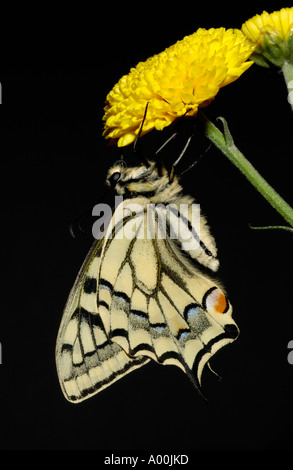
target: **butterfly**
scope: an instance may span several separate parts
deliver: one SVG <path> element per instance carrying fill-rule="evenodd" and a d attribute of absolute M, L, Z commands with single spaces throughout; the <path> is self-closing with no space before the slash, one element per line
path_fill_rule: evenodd
<path fill-rule="evenodd" d="M 128 168 L 121 162 L 113 165 L 107 173 L 106 184 L 112 187 L 121 199 L 100 239 L 95 241 L 81 268 L 66 304 L 58 334 L 56 348 L 56 364 L 61 387 L 66 398 L 71 402 L 80 402 L 101 391 L 125 375 L 153 360 L 162 365 L 175 365 L 183 370 L 200 393 L 201 378 L 204 367 L 218 350 L 238 337 L 239 330 L 232 317 L 232 308 L 223 288 L 212 274 L 218 270 L 217 248 L 206 221 L 192 197 L 184 194 L 177 176 L 168 172 L 166 168 L 151 161 Z"/>

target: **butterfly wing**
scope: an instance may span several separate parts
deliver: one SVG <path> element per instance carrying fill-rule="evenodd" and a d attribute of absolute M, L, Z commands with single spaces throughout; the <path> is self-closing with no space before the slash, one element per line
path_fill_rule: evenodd
<path fill-rule="evenodd" d="M 191 238 L 197 239 L 197 247 L 191 244 L 188 252 L 185 245 L 185 252 L 179 244 L 170 238 L 170 220 L 167 232 L 162 225 L 167 221 L 159 211 L 155 211 L 154 217 L 150 217 L 143 199 L 138 198 L 131 202 L 132 212 L 136 216 L 118 218 L 116 235 L 108 239 L 104 248 L 97 296 L 99 310 L 108 335 L 112 342 L 118 345 L 132 358 L 148 357 L 162 364 L 175 364 L 188 374 L 195 386 L 199 389 L 201 376 L 204 366 L 219 349 L 234 340 L 238 335 L 238 329 L 232 318 L 232 308 L 221 287 L 208 275 L 202 272 L 193 258 L 200 259 L 203 265 L 216 266 L 217 260 L 207 245 L 213 250 L 213 242 L 207 229 L 203 230 L 205 241 L 201 240 L 187 219 L 183 231 L 189 231 Z M 140 210 L 133 210 L 135 203 Z M 150 219 L 153 224 L 150 230 Z M 189 259 L 184 256 L 190 254 Z M 206 261 L 209 256 L 211 261 Z"/>
<path fill-rule="evenodd" d="M 95 394 L 129 372 L 141 366 L 152 359 L 161 364 L 171 364 L 179 366 L 187 374 L 198 389 L 204 365 L 216 351 L 236 338 L 238 330 L 231 316 L 232 308 L 222 290 L 211 277 L 201 272 L 194 259 L 199 260 L 205 266 L 217 267 L 216 253 L 213 241 L 202 223 L 204 242 L 187 220 L 178 239 L 187 231 L 198 243 L 196 248 L 183 243 L 179 246 L 170 236 L 170 226 L 173 222 L 159 211 L 149 217 L 145 198 L 137 198 L 130 203 L 127 199 L 116 210 L 104 238 L 93 246 L 81 269 L 66 305 L 57 340 L 56 357 L 59 379 L 64 394 L 69 401 L 78 402 Z M 168 226 L 167 234 L 163 227 L 165 222 Z"/>
<path fill-rule="evenodd" d="M 111 384 L 129 372 L 141 366 L 150 360 L 146 357 L 130 358 L 120 346 L 110 340 L 97 307 L 97 286 L 99 282 L 99 272 L 101 261 L 101 257 L 105 240 L 103 239 L 94 244 L 83 264 L 67 301 L 59 330 L 56 347 L 56 363 L 60 384 L 65 396 L 69 401 L 77 403 L 93 395 Z M 102 301 L 99 306 L 103 311 Z"/>

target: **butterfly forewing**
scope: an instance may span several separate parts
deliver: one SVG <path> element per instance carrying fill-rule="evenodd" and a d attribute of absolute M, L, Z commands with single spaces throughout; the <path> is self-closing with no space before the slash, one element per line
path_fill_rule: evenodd
<path fill-rule="evenodd" d="M 109 315 L 108 308 L 109 296 L 104 295 L 100 302 L 99 311 L 97 307 L 97 292 L 98 288 L 109 294 L 109 289 L 106 284 L 99 283 L 99 272 L 101 261 L 101 254 L 104 240 L 94 244 L 82 267 L 71 292 L 65 308 L 58 335 L 56 350 L 56 360 L 59 379 L 64 395 L 69 401 L 78 402 L 83 400 L 102 390 L 129 372 L 141 366 L 149 360 L 147 357 L 130 358 L 120 346 L 110 340 L 100 312 Z"/>

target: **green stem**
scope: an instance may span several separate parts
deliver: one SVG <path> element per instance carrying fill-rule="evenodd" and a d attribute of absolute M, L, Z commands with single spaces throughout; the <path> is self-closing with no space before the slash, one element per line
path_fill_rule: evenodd
<path fill-rule="evenodd" d="M 293 228 L 286 226 L 261 226 L 259 227 L 253 226 L 249 224 L 250 228 L 254 230 L 282 230 L 286 231 L 293 232 Z"/>
<path fill-rule="evenodd" d="M 228 158 L 246 177 L 250 182 L 287 222 L 293 227 L 293 209 L 284 200 L 267 182 L 239 150 L 234 143 L 226 122 L 223 118 L 218 118 L 222 120 L 224 127 L 224 134 L 200 111 L 198 115 L 200 121 L 204 126 L 204 132 L 208 139 L 212 141 Z"/>
<path fill-rule="evenodd" d="M 286 61 L 283 66 L 282 69 L 283 75 L 287 86 L 288 92 L 288 101 L 291 106 L 293 112 L 293 64 Z"/>

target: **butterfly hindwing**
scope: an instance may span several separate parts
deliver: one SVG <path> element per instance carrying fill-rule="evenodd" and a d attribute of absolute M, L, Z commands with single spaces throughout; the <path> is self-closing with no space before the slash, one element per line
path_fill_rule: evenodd
<path fill-rule="evenodd" d="M 136 205 L 144 209 L 128 220 L 125 216 L 119 227 L 124 234 L 122 238 L 111 237 L 105 245 L 101 267 L 98 299 L 103 305 L 104 282 L 107 278 L 106 289 L 108 294 L 107 311 L 109 334 L 111 340 L 123 348 L 130 357 L 146 356 L 162 364 L 174 364 L 184 370 L 193 380 L 198 387 L 204 365 L 217 350 L 235 339 L 239 332 L 231 316 L 232 309 L 221 288 L 209 277 L 183 257 L 182 249 L 167 235 L 162 236 L 162 225 L 166 220 L 157 211 L 152 237 L 148 236 L 151 231 L 150 220 L 145 201 L 141 197 L 130 202 L 125 201 L 124 207 Z M 209 262 L 215 264 L 217 260 L 204 244 L 198 242 L 199 250 L 209 254 L 202 253 L 202 260 L 207 256 L 213 259 Z"/>

